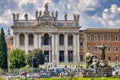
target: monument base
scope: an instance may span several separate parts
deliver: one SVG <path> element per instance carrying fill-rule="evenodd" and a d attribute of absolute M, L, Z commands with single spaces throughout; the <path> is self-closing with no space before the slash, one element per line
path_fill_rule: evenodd
<path fill-rule="evenodd" d="M 84 70 L 83 75 L 82 73 L 83 77 L 95 77 L 96 75 L 93 70 L 87 69 L 88 70 Z"/>
<path fill-rule="evenodd" d="M 99 66 L 98 69 L 98 75 L 101 77 L 107 77 L 112 76 L 112 67 L 109 66 L 107 61 L 103 60 L 100 60 Z"/>

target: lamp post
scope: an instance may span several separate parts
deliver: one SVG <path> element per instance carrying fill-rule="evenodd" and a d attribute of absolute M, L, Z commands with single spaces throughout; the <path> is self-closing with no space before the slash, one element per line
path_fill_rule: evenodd
<path fill-rule="evenodd" d="M 33 71 L 34 63 L 33 65 L 34 57 L 32 52 L 32 73 L 33 75 Z"/>
<path fill-rule="evenodd" d="M 72 57 L 72 51 L 70 49 L 70 72 L 71 74 L 71 69 Z"/>
<path fill-rule="evenodd" d="M 45 64 L 46 62 L 45 66 L 47 70 L 47 56 L 45 56 Z"/>

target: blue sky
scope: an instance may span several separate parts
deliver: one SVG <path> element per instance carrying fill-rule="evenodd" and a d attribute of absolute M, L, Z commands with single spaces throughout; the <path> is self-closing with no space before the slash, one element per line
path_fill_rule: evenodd
<path fill-rule="evenodd" d="M 29 15 L 29 19 L 34 19 L 34 13 L 36 9 L 44 11 L 44 5 L 47 1 L 49 4 L 48 3 L 49 8 L 49 11 L 52 12 L 56 10 L 58 10 L 59 14 L 58 15 L 58 19 L 64 19 L 64 15 L 67 11 L 68 17 L 68 19 L 73 19 L 73 14 L 80 14 L 80 20 L 79 22 L 82 27 L 81 29 L 92 28 L 120 28 L 120 0 L 0 0 L 0 29 L 2 26 L 5 30 L 12 25 L 12 13 L 19 13 L 20 15 L 20 19 L 24 19 L 24 13 L 28 13 Z"/>

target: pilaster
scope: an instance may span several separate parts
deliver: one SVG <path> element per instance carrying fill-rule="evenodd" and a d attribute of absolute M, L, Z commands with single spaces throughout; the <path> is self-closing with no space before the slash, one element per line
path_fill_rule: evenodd
<path fill-rule="evenodd" d="M 28 33 L 25 33 L 25 52 L 28 53 Z"/>
<path fill-rule="evenodd" d="M 68 34 L 66 32 L 65 37 L 65 55 L 64 53 L 65 57 L 65 63 L 69 62 L 68 61 Z"/>

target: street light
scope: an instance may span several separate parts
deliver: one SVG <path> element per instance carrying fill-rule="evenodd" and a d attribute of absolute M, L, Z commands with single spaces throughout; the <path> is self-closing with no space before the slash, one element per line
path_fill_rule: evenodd
<path fill-rule="evenodd" d="M 45 56 L 45 62 L 46 64 L 45 65 L 47 69 L 47 56 Z"/>
<path fill-rule="evenodd" d="M 71 74 L 71 69 L 72 57 L 72 51 L 70 49 L 70 72 Z"/>
<path fill-rule="evenodd" d="M 32 73 L 33 75 L 33 71 L 34 63 L 33 65 L 34 57 L 32 52 Z"/>

